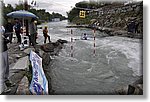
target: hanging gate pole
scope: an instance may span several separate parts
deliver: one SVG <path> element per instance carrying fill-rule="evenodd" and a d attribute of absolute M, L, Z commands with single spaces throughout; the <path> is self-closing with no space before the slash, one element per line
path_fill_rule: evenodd
<path fill-rule="evenodd" d="M 72 36 L 73 34 L 73 30 L 71 28 L 71 57 L 73 57 L 73 40 Z"/>
<path fill-rule="evenodd" d="M 96 31 L 96 29 L 94 27 L 93 33 L 94 31 L 93 35 L 94 33 L 94 52 L 93 50 L 94 57 L 96 54 L 96 40 L 95 42 L 96 38 L 95 40 L 96 33 L 95 35 Z"/>

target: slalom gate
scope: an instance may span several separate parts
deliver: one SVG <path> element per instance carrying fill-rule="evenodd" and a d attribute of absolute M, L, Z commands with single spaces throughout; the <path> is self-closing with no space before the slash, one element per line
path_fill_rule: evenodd
<path fill-rule="evenodd" d="M 96 29 L 93 29 L 93 39 L 94 41 L 93 46 L 94 44 L 93 49 L 93 55 L 96 56 Z M 70 56 L 73 57 L 73 49 L 74 51 L 73 44 L 73 30 L 71 28 L 70 34 L 71 48 Z"/>
<path fill-rule="evenodd" d="M 96 40 L 95 42 L 96 38 L 95 40 L 96 36 L 96 29 L 93 30 L 94 43 L 94 48 L 93 53 L 95 57 L 96 55 Z"/>
<path fill-rule="evenodd" d="M 73 30 L 71 28 L 71 57 L 73 57 Z"/>

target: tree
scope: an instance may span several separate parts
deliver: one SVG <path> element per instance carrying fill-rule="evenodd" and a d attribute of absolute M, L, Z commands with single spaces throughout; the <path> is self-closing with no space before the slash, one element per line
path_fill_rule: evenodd
<path fill-rule="evenodd" d="M 74 8 L 68 13 L 67 13 L 69 21 L 72 22 L 73 19 L 78 16 L 80 10 L 76 8 Z"/>
<path fill-rule="evenodd" d="M 28 9 L 29 12 L 31 12 L 39 17 L 39 21 L 44 21 L 42 22 L 48 21 L 46 22 L 52 21 L 53 18 L 60 18 L 62 20 L 67 19 L 65 17 L 58 13 L 54 13 L 54 11 L 51 15 L 48 11 L 47 13 L 45 9 L 41 9 L 37 10 L 33 8 L 32 9 Z M 17 5 L 13 8 L 10 3 L 9 5 L 8 3 L 7 7 L 3 2 L 2 6 L 3 10 L 4 23 L 6 23 L 6 21 L 7 17 L 8 19 L 7 14 L 13 11 L 22 10 L 26 9 L 24 8 L 24 4 L 18 4 L 20 5 L 15 4 Z M 28 5 L 27 4 L 28 8 L 32 7 L 29 5 Z"/>
<path fill-rule="evenodd" d="M 6 7 L 4 4 L 3 9 L 3 13 L 5 17 L 7 15 L 5 14 L 12 12 L 14 10 L 12 6 L 10 5 L 12 4 L 8 4 Z"/>
<path fill-rule="evenodd" d="M 15 8 L 16 12 L 18 10 L 24 10 L 25 8 L 24 9 L 24 4 L 21 4 L 17 5 L 17 3 Z"/>
<path fill-rule="evenodd" d="M 3 12 L 3 16 L 2 14 L 3 18 L 3 23 L 6 24 L 7 20 L 8 19 L 7 14 L 13 11 L 15 9 L 10 5 L 12 4 L 8 4 L 7 7 L 4 3 L 2 6 Z"/>

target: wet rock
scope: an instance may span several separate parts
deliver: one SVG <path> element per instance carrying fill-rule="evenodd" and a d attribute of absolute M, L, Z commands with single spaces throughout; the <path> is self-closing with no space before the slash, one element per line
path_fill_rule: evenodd
<path fill-rule="evenodd" d="M 46 65 L 47 67 L 52 59 L 50 58 L 50 54 L 48 53 L 44 53 L 42 57 L 42 61 L 44 66 Z"/>
<path fill-rule="evenodd" d="M 143 95 L 143 78 L 141 75 L 140 79 L 136 80 L 133 84 L 130 84 L 121 88 L 117 90 L 117 94 L 122 95 Z"/>
<path fill-rule="evenodd" d="M 45 52 L 50 52 L 52 56 L 53 55 L 58 55 L 58 53 L 60 50 L 61 49 L 62 49 L 63 44 L 68 42 L 66 40 L 62 40 L 60 39 L 55 42 L 52 42 L 45 44 L 40 47 L 42 51 L 43 50 Z"/>
<path fill-rule="evenodd" d="M 128 85 L 128 93 L 126 94 L 131 95 L 142 95 L 143 93 L 143 85 L 142 84 L 138 84 L 136 85 Z"/>
<path fill-rule="evenodd" d="M 49 74 L 51 62 L 52 60 L 49 53 L 43 53 L 42 60 L 42 64 L 44 72 L 48 81 L 48 90 L 49 94 L 52 94 L 52 90 L 51 79 L 51 74 Z"/>
<path fill-rule="evenodd" d="M 68 41 L 59 39 L 59 40 L 56 41 L 60 43 L 62 44 L 67 43 L 68 43 Z"/>
<path fill-rule="evenodd" d="M 50 43 L 46 44 L 45 44 L 41 46 L 41 49 L 45 52 L 53 52 L 55 47 L 54 44 Z"/>

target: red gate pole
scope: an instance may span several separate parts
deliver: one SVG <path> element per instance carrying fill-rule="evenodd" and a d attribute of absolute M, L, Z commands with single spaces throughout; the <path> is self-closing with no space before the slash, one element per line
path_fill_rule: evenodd
<path fill-rule="evenodd" d="M 94 31 L 94 49 L 93 53 L 95 57 L 96 53 L 96 42 L 95 39 L 96 41 L 95 37 L 96 39 L 95 35 L 96 36 L 95 32 L 96 34 L 96 30 L 95 27 L 93 33 Z"/>
<path fill-rule="evenodd" d="M 71 28 L 71 57 L 73 57 L 73 40 L 72 36 L 73 34 L 73 30 Z"/>

